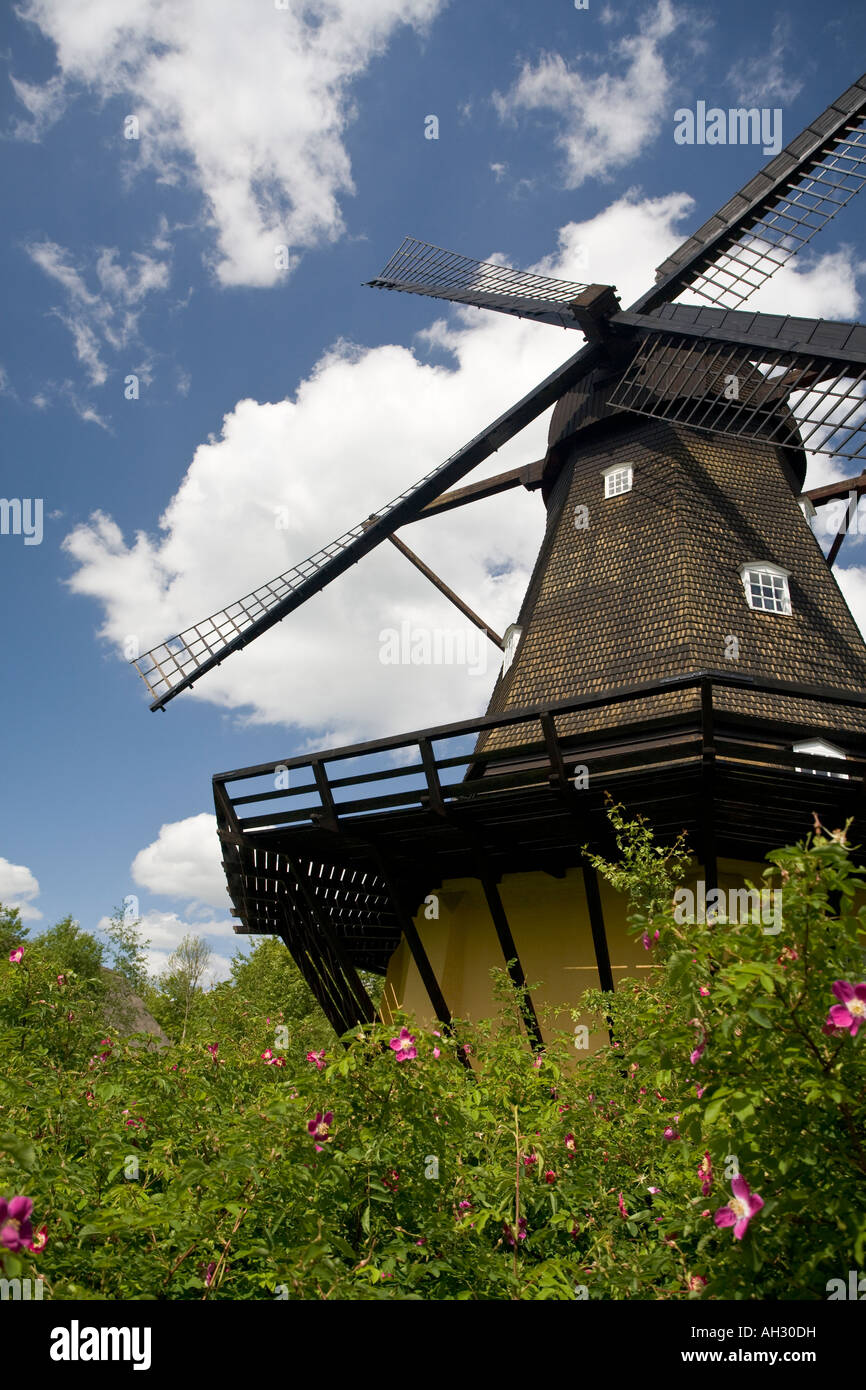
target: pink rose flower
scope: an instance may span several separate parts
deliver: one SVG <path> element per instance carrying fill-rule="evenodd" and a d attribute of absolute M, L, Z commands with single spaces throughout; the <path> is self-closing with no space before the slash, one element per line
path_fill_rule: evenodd
<path fill-rule="evenodd" d="M 764 1205 L 763 1199 L 756 1193 L 751 1192 L 746 1181 L 742 1176 L 737 1176 L 731 1183 L 733 1196 L 729 1204 L 716 1212 L 714 1220 L 718 1228 L 733 1226 L 735 1239 L 741 1240 L 747 1229 L 750 1221 Z"/>
<path fill-rule="evenodd" d="M 391 1039 L 389 1045 L 395 1052 L 397 1061 L 411 1060 L 417 1057 L 416 1041 L 415 1036 L 410 1034 L 404 1026 L 398 1037 Z"/>
<path fill-rule="evenodd" d="M 856 1037 L 860 1027 L 866 1022 L 866 982 L 860 982 L 856 986 L 838 979 L 832 986 L 832 992 L 840 1002 L 830 1008 L 824 1028 L 825 1033 L 837 1029 L 849 1031 L 852 1037 Z"/>

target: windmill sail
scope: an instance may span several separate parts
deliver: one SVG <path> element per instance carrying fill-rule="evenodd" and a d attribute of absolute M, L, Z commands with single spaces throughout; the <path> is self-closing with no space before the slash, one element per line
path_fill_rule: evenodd
<path fill-rule="evenodd" d="M 620 408 L 701 429 L 723 431 L 729 437 L 754 439 L 851 458 L 866 457 L 866 325 L 674 306 L 655 316 L 624 314 L 616 317 L 625 325 L 645 330 L 639 348 L 612 394 L 611 403 Z"/>
<path fill-rule="evenodd" d="M 588 285 L 538 275 L 489 262 L 483 262 L 407 236 L 378 277 L 368 283 L 370 287 L 397 290 L 490 309 L 563 327 L 580 328 L 570 306 L 588 290 Z"/>
<path fill-rule="evenodd" d="M 592 348 L 583 348 L 455 454 L 397 497 L 378 514 L 358 524 L 307 559 L 243 597 L 150 650 L 133 662 L 152 695 L 151 710 L 162 708 L 176 695 L 191 686 L 200 676 L 265 631 L 345 571 L 404 524 L 416 519 L 426 506 L 503 445 L 552 404 L 591 367 Z"/>
<path fill-rule="evenodd" d="M 859 192 L 866 180 L 866 74 L 841 95 L 672 254 L 657 270 L 657 284 L 631 307 L 647 312 L 674 299 L 686 288 L 721 306 L 736 308 L 804 246 Z"/>

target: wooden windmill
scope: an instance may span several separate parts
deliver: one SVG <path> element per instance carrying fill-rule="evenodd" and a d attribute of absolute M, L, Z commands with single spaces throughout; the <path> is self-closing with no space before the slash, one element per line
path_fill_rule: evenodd
<path fill-rule="evenodd" d="M 372 285 L 442 298 L 582 331 L 586 345 L 473 440 L 399 497 L 307 560 L 138 660 L 156 710 L 311 597 L 386 539 L 392 541 L 480 626 L 486 626 L 394 534 L 402 526 L 516 486 L 541 491 L 547 511 L 546 533 L 520 613 L 505 636 L 503 664 L 485 717 L 216 775 L 213 788 L 228 884 L 241 932 L 280 935 L 339 1033 L 375 1014 L 358 971 L 387 974 L 386 1000 L 439 1021 L 489 1011 L 490 966 L 508 961 L 514 981 L 541 980 L 540 998 L 564 1006 L 596 982 L 608 990 L 647 959 L 625 932 L 623 904 L 584 860 L 584 845 L 607 846 L 606 791 L 650 819 L 661 840 L 687 829 L 707 888 L 759 878 L 763 854 L 811 829 L 813 810 L 830 824 L 847 815 L 863 826 L 866 716 L 866 648 L 831 572 L 851 509 L 825 559 L 807 520 L 815 506 L 866 492 L 866 474 L 803 494 L 807 449 L 859 460 L 866 446 L 866 326 L 750 312 L 740 306 L 857 194 L 866 179 L 866 76 L 844 93 L 659 267 L 654 286 L 623 311 L 612 286 L 567 283 L 477 261 L 408 239 Z M 554 404 L 545 459 L 454 490 L 459 481 Z M 674 303 L 684 290 L 703 296 L 708 308 Z M 542 1033 L 530 1004 L 526 1027 L 537 1045 Z"/>

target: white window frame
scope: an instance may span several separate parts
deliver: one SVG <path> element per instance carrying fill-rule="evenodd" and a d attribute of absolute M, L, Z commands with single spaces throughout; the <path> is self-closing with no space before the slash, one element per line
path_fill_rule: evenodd
<path fill-rule="evenodd" d="M 502 672 L 503 677 L 511 666 L 522 636 L 522 628 L 513 622 L 507 627 L 503 638 L 504 648 Z"/>
<path fill-rule="evenodd" d="M 793 744 L 793 753 L 805 753 L 830 758 L 835 758 L 845 760 L 847 756 L 843 750 L 821 738 L 802 740 Z M 823 769 L 795 767 L 795 772 L 810 775 L 835 778 L 843 780 L 850 780 L 850 775 L 842 772 L 838 773 Z"/>
<path fill-rule="evenodd" d="M 740 565 L 739 571 L 747 602 L 752 611 L 776 616 L 791 615 L 792 611 L 789 582 L 790 572 L 770 562 L 755 560 Z M 753 602 L 753 598 L 750 575 L 753 571 L 768 576 L 774 581 L 780 581 L 782 608 L 768 608 L 758 603 Z M 774 582 L 771 586 L 775 595 L 778 586 Z"/>
<path fill-rule="evenodd" d="M 601 473 L 604 480 L 604 496 L 606 500 L 624 495 L 632 490 L 633 484 L 633 465 L 618 463 L 605 468 Z M 625 474 L 625 485 L 617 488 L 615 480 L 618 474 Z"/>

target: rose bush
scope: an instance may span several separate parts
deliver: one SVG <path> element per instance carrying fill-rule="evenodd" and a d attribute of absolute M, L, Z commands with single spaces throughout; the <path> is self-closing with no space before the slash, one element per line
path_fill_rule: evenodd
<path fill-rule="evenodd" d="M 646 827 L 612 811 L 621 857 L 598 867 L 629 897 L 632 929 L 651 954 L 647 979 L 584 995 L 573 1018 L 609 1027 L 611 1043 L 592 1056 L 575 1052 L 573 1035 L 545 1027 L 545 1051 L 534 1057 L 525 1039 L 519 999 L 502 972 L 496 1020 L 430 1032 L 408 1017 L 363 1029 L 339 1043 L 316 1016 L 279 1017 L 281 997 L 260 967 L 239 965 L 231 982 L 197 998 L 183 1044 L 117 1036 L 103 1023 L 98 990 L 32 941 L 11 939 L 0 963 L 0 1207 L 7 1218 L 0 1259 L 44 1278 L 46 1297 L 106 1299 L 589 1299 L 825 1298 L 827 1281 L 865 1263 L 866 1077 L 861 1003 L 866 999 L 864 878 L 841 831 L 771 854 L 767 882 L 783 886 L 781 931 L 768 935 L 760 920 L 680 923 L 671 906 L 687 864 L 682 846 L 660 851 Z"/>

